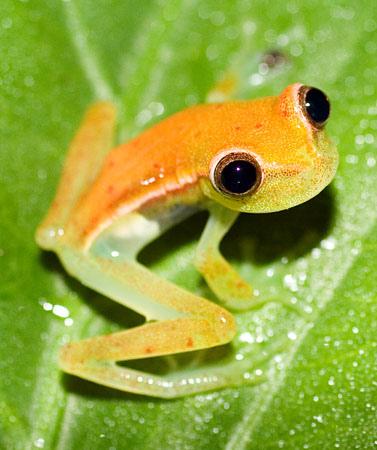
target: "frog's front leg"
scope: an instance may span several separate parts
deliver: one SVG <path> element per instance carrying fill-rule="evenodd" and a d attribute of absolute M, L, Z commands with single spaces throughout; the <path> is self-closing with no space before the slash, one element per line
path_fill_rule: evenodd
<path fill-rule="evenodd" d="M 209 209 L 210 215 L 197 247 L 195 258 L 195 265 L 219 300 L 229 309 L 238 310 L 252 309 L 259 308 L 270 302 L 277 303 L 283 305 L 301 316 L 307 315 L 300 306 L 291 303 L 290 299 L 285 297 L 277 298 L 262 298 L 256 297 L 253 293 L 253 289 L 231 266 L 220 253 L 219 248 L 222 239 L 235 221 L 239 213 L 223 207 L 217 204 L 213 204 Z"/>
<path fill-rule="evenodd" d="M 160 397 L 175 397 L 242 383 L 245 367 L 235 366 L 233 362 L 218 369 L 198 371 L 193 375 L 190 371 L 161 377 L 119 366 L 115 362 L 179 353 L 208 348 L 227 343 L 235 336 L 235 321 L 229 312 L 215 304 L 188 292 L 158 277 L 134 260 L 125 260 L 118 262 L 68 247 L 60 247 L 57 251 L 66 269 L 73 274 L 84 284 L 120 303 L 134 309 L 147 317 L 148 322 L 144 325 L 110 335 L 97 337 L 66 345 L 61 351 L 60 364 L 64 371 L 98 383 L 125 391 Z"/>
<path fill-rule="evenodd" d="M 195 265 L 219 300 L 231 309 L 240 310 L 247 309 L 255 305 L 253 298 L 253 288 L 245 281 L 241 277 L 222 256 L 219 250 L 219 246 L 223 237 L 228 231 L 240 213 L 225 208 L 220 205 L 214 204 L 209 209 L 210 215 L 197 247 L 195 259 Z"/>

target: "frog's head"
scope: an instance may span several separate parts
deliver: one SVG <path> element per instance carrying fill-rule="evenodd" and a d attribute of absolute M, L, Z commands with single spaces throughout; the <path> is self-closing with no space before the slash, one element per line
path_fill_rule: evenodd
<path fill-rule="evenodd" d="M 219 149 L 208 160 L 208 176 L 201 184 L 205 195 L 231 209 L 246 212 L 272 212 L 289 208 L 309 200 L 330 183 L 335 174 L 338 162 L 338 156 L 335 146 L 326 136 L 324 128 L 330 112 L 330 104 L 325 94 L 318 89 L 297 84 L 289 86 L 277 97 L 271 97 L 247 103 L 248 107 L 243 106 L 242 110 L 243 118 L 239 117 L 236 145 Z"/>

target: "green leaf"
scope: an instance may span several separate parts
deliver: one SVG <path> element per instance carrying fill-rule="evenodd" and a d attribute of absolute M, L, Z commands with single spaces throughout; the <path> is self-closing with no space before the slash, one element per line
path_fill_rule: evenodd
<path fill-rule="evenodd" d="M 0 9 L 0 85 L 1 105 L 0 224 L 0 447 L 6 449 L 230 449 L 367 449 L 376 446 L 376 319 L 377 307 L 376 148 L 377 112 L 375 76 L 377 67 L 377 18 L 369 1 L 272 2 L 237 0 L 199 2 L 192 0 L 95 1 L 83 0 L 50 1 L 3 0 Z M 264 296 L 288 298 L 309 313 L 306 319 L 276 303 L 237 316 L 239 333 L 228 353 L 250 361 L 250 369 L 264 372 L 268 380 L 255 386 L 242 386 L 168 402 L 120 393 L 60 374 L 56 363 L 57 351 L 64 342 L 134 325 L 140 318 L 79 285 L 65 273 L 54 256 L 42 253 L 33 241 L 34 230 L 49 206 L 69 142 L 87 106 L 100 97 L 114 100 L 120 109 L 120 136 L 125 139 L 187 105 L 205 101 L 208 91 L 229 71 L 240 78 L 239 96 L 249 98 L 278 93 L 288 83 L 299 81 L 322 88 L 332 100 L 332 115 L 328 128 L 340 148 L 341 163 L 334 183 L 317 198 L 289 211 L 270 215 L 242 217 L 224 242 L 224 252 Z M 155 271 L 192 290 L 212 297 L 190 263 L 204 217 L 196 216 L 145 250 L 142 257 Z M 269 70 L 260 64 L 266 51 L 279 49 L 286 62 Z M 222 357 L 208 351 L 204 356 L 221 365 Z"/>

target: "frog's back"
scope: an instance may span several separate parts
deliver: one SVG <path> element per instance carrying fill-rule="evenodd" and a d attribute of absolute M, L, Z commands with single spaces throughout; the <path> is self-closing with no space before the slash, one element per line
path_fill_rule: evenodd
<path fill-rule="evenodd" d="M 216 151 L 226 145 L 233 146 L 242 145 L 244 133 L 249 133 L 251 120 L 250 109 L 251 102 L 231 102 L 233 103 L 202 105 L 187 109 L 166 119 L 130 141 L 113 149 L 105 159 L 102 169 L 92 185 L 79 201 L 72 215 L 69 226 L 74 229 L 74 235 L 79 234 L 82 241 L 89 239 L 92 234 L 105 227 L 108 220 L 112 221 L 116 215 L 123 215 L 162 200 L 164 202 L 178 200 L 199 202 L 201 193 L 197 186 L 199 177 L 208 175 L 201 172 L 200 167 L 208 166 L 203 161 L 208 159 L 208 150 Z M 259 114 L 263 118 L 263 110 Z M 257 122 L 259 117 L 253 117 Z M 254 113 L 259 110 L 253 108 Z"/>
<path fill-rule="evenodd" d="M 76 236 L 79 231 L 80 239 L 85 240 L 98 231 L 98 227 L 106 227 L 106 221 L 118 214 L 122 215 L 139 209 L 159 199 L 166 199 L 170 193 L 174 195 L 179 191 L 187 191 L 196 184 L 197 177 L 191 163 L 192 155 L 187 150 L 189 136 L 196 127 L 194 123 L 198 116 L 199 110 L 182 120 L 181 113 L 175 115 L 158 124 L 125 144 L 120 145 L 111 150 L 105 159 L 101 170 L 91 186 L 82 196 L 72 214 L 68 227 Z"/>

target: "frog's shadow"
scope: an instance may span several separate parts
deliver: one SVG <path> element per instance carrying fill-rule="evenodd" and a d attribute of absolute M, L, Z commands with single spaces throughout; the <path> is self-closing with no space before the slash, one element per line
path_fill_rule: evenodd
<path fill-rule="evenodd" d="M 335 208 L 333 193 L 330 186 L 310 201 L 289 210 L 270 214 L 242 214 L 225 238 L 222 247 L 222 252 L 227 259 L 236 263 L 249 261 L 253 265 L 266 265 L 287 256 L 291 261 L 306 254 L 316 247 L 323 238 L 330 233 L 334 222 Z M 65 272 L 57 258 L 52 253 L 44 253 L 41 258 L 43 264 L 50 270 L 57 271 L 62 274 L 67 285 L 83 299 L 99 315 L 122 328 L 129 328 L 142 324 L 144 319 L 135 312 L 113 302 L 107 300 L 97 293 L 85 287 Z M 170 230 L 148 246 L 141 252 L 139 260 L 147 266 L 154 266 L 168 253 L 178 251 L 181 247 L 197 241 L 208 217 L 206 213 L 198 213 Z M 67 390 L 78 392 L 88 397 L 121 398 L 127 399 L 134 398 L 132 394 L 122 393 L 67 375 L 63 375 L 63 383 Z M 220 352 L 217 356 L 226 358 L 232 352 L 231 345 L 225 345 L 215 350 L 205 351 L 205 360 L 212 359 L 211 355 Z M 141 368 L 152 372 L 160 358 L 152 358 L 143 362 Z M 138 396 L 138 398 L 148 400 L 148 397 Z M 183 362 L 186 356 L 182 355 Z"/>
<path fill-rule="evenodd" d="M 228 261 L 241 262 L 249 262 L 253 265 L 266 265 L 287 256 L 291 261 L 305 255 L 318 245 L 323 238 L 330 233 L 334 221 L 335 207 L 332 190 L 329 186 L 313 199 L 305 203 L 288 210 L 267 214 L 241 214 L 233 227 L 225 237 L 221 246 L 222 252 Z M 199 213 L 170 230 L 143 250 L 140 255 L 140 261 L 147 266 L 153 266 L 168 252 L 173 252 L 189 242 L 198 240 L 207 218 L 207 213 Z"/>

